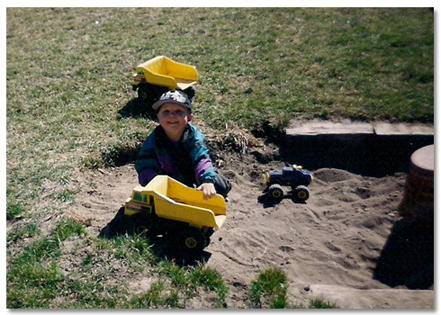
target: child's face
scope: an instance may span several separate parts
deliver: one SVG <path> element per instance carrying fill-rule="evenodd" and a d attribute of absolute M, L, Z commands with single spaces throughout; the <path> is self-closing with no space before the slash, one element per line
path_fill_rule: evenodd
<path fill-rule="evenodd" d="M 169 138 L 174 141 L 178 141 L 180 138 L 185 128 L 192 118 L 192 116 L 189 110 L 183 106 L 179 105 L 175 103 L 164 103 L 159 109 L 157 116 L 159 124 L 160 124 Z"/>

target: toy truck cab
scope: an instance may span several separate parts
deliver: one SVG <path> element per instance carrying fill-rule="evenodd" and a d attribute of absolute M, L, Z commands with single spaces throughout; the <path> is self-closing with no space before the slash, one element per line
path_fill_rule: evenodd
<path fill-rule="evenodd" d="M 131 198 L 126 200 L 125 204 L 125 208 L 124 215 L 133 215 L 137 213 L 141 212 L 149 214 L 152 214 L 154 205 L 153 197 L 149 194 L 145 192 L 142 186 L 137 186 L 133 189 Z"/>
<path fill-rule="evenodd" d="M 220 195 L 216 195 L 210 199 L 204 200 L 201 192 L 187 186 L 165 175 L 157 175 L 146 187 L 137 186 L 133 189 L 131 197 L 126 200 L 124 212 L 125 215 L 134 215 L 138 213 L 143 213 L 148 215 L 153 230 L 168 230 L 159 232 L 165 232 L 173 237 L 178 245 L 184 245 L 190 249 L 202 249 L 207 246 L 209 242 L 209 238 L 215 229 L 220 229 L 226 219 L 226 210 L 224 198 Z"/>
<path fill-rule="evenodd" d="M 287 167 L 283 167 L 281 171 L 270 171 L 269 173 L 270 183 L 277 183 L 286 186 L 291 186 L 293 187 L 301 185 L 309 185 L 311 178 L 309 173 L 305 171 L 300 168 Z"/>

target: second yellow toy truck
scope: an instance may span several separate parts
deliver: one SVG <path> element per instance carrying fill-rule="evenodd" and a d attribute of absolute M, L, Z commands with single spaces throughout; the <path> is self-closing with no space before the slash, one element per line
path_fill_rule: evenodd
<path fill-rule="evenodd" d="M 138 65 L 135 70 L 136 70 L 132 77 L 132 86 L 133 90 L 138 92 L 138 99 L 153 104 L 160 96 L 162 94 L 169 90 L 178 89 L 184 91 L 191 99 L 194 95 L 195 91 L 193 87 L 197 82 L 198 78 L 198 72 L 194 66 L 176 62 L 165 56 L 158 56 Z"/>

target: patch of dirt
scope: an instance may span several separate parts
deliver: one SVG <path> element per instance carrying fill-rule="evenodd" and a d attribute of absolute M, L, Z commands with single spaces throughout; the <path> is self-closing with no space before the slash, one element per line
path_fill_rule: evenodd
<path fill-rule="evenodd" d="M 247 155 L 213 149 L 212 154 L 219 172 L 231 181 L 233 188 L 229 195 L 227 220 L 223 227 L 212 235 L 210 244 L 201 256 L 195 258 L 220 272 L 229 287 L 229 293 L 226 302 L 228 308 L 246 308 L 246 295 L 249 284 L 265 268 L 278 267 L 285 272 L 290 282 L 288 291 L 290 302 L 306 306 L 311 298 L 322 298 L 342 308 L 434 308 L 433 286 L 426 290 L 409 290 L 402 285 L 392 288 L 373 278 L 374 270 L 394 225 L 401 220 L 396 209 L 402 197 L 405 173 L 380 178 L 360 176 L 340 169 L 324 168 L 313 171 L 315 181 L 309 186 L 310 198 L 304 203 L 296 203 L 289 199 L 284 199 L 278 204 L 262 204 L 262 192 L 265 187 L 263 175 L 267 170 L 282 168 L 286 164 L 278 160 L 278 149 L 271 146 L 258 145 L 248 148 Z M 87 172 L 78 179 L 83 186 L 76 200 L 77 208 L 73 209 L 71 215 L 84 224 L 92 235 L 98 235 L 115 216 L 137 184 L 137 175 L 132 163 L 121 167 Z M 139 285 L 134 284 L 134 291 L 139 291 L 149 279 L 139 279 Z M 201 301 L 194 304 L 196 308 L 205 303 Z"/>

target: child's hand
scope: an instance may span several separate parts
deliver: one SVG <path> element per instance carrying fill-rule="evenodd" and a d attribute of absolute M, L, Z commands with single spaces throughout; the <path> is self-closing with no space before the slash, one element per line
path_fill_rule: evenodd
<path fill-rule="evenodd" d="M 216 191 L 213 183 L 203 183 L 196 189 L 203 192 L 203 198 L 206 200 L 211 198 L 216 195 Z"/>

